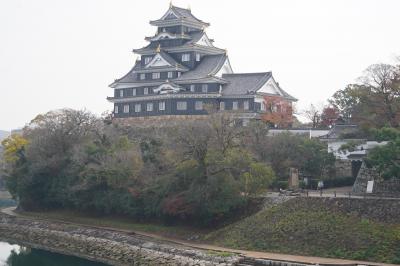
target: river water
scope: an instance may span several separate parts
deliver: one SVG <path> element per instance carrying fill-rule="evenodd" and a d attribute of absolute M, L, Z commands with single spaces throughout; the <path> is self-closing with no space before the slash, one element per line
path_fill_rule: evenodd
<path fill-rule="evenodd" d="M 36 249 L 27 248 L 16 245 L 12 245 L 8 243 L 0 241 L 0 266 L 106 266 L 106 264 L 94 262 L 72 256 L 68 256 Z"/>

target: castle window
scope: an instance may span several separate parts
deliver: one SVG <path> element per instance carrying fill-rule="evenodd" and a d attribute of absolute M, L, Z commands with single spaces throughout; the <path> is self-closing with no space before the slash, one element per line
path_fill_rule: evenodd
<path fill-rule="evenodd" d="M 238 103 L 239 102 L 236 101 L 232 102 L 232 110 L 238 110 Z"/>
<path fill-rule="evenodd" d="M 225 102 L 220 102 L 220 110 L 225 110 Z"/>
<path fill-rule="evenodd" d="M 140 74 L 140 80 L 144 80 L 146 77 L 144 73 Z"/>
<path fill-rule="evenodd" d="M 141 110 L 141 104 L 135 104 L 135 112 L 140 112 Z"/>
<path fill-rule="evenodd" d="M 124 96 L 124 91 L 122 90 L 119 91 L 119 96 L 122 97 Z"/>
<path fill-rule="evenodd" d="M 178 101 L 177 104 L 177 110 L 187 110 L 187 102 L 183 101 Z"/>
<path fill-rule="evenodd" d="M 149 93 L 149 88 L 145 87 L 143 92 L 145 96 L 146 95 Z"/>
<path fill-rule="evenodd" d="M 160 111 L 164 111 L 165 109 L 165 102 L 163 101 L 161 102 L 159 102 L 159 109 Z"/>
<path fill-rule="evenodd" d="M 196 61 L 199 62 L 200 60 L 200 54 L 198 53 L 196 53 Z"/>
<path fill-rule="evenodd" d="M 243 109 L 245 110 L 249 110 L 249 101 L 244 101 L 243 104 Z"/>
<path fill-rule="evenodd" d="M 191 92 L 195 92 L 195 85 L 193 84 L 191 85 L 190 86 L 190 90 Z"/>
<path fill-rule="evenodd" d="M 114 113 L 117 114 L 118 114 L 119 110 L 118 106 L 115 106 L 114 109 Z"/>
<path fill-rule="evenodd" d="M 181 72 L 177 72 L 177 77 L 180 77 L 181 76 Z"/>
<path fill-rule="evenodd" d="M 136 96 L 136 89 L 132 89 L 132 95 L 135 96 Z"/>
<path fill-rule="evenodd" d="M 196 101 L 195 104 L 195 110 L 203 110 L 203 102 L 201 101 Z"/>
<path fill-rule="evenodd" d="M 153 111 L 153 103 L 147 103 L 146 110 L 150 112 L 151 111 Z"/>
<path fill-rule="evenodd" d="M 202 87 L 202 91 L 203 93 L 207 93 L 208 89 L 208 85 L 207 84 L 203 84 Z"/>
<path fill-rule="evenodd" d="M 150 57 L 145 57 L 144 61 L 146 65 L 147 64 L 151 61 L 152 58 Z"/>
<path fill-rule="evenodd" d="M 173 76 L 173 72 L 168 72 L 168 78 L 172 78 Z"/>
<path fill-rule="evenodd" d="M 158 72 L 154 72 L 156 73 L 152 73 L 152 79 L 160 79 L 160 73 Z"/>
<path fill-rule="evenodd" d="M 124 105 L 123 109 L 124 113 L 129 113 L 129 105 Z"/>
<path fill-rule="evenodd" d="M 262 102 L 261 105 L 261 111 L 265 111 L 266 110 L 266 106 L 265 102 Z"/>
<path fill-rule="evenodd" d="M 190 61 L 190 54 L 189 53 L 185 53 L 183 54 L 182 55 L 182 62 L 186 62 Z"/>

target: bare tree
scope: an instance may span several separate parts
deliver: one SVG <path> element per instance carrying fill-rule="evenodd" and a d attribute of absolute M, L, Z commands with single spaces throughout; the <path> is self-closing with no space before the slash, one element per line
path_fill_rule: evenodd
<path fill-rule="evenodd" d="M 365 76 L 361 78 L 365 86 L 368 87 L 373 94 L 371 98 L 371 102 L 375 110 L 375 112 L 381 114 L 391 127 L 395 127 L 399 126 L 400 112 L 400 67 L 387 64 L 375 64 L 368 67 L 365 71 Z"/>
<path fill-rule="evenodd" d="M 312 128 L 316 128 L 320 126 L 321 121 L 321 117 L 323 110 L 322 106 L 317 106 L 313 104 L 309 104 L 311 105 L 306 109 L 303 112 L 304 116 L 311 121 L 312 125 Z"/>

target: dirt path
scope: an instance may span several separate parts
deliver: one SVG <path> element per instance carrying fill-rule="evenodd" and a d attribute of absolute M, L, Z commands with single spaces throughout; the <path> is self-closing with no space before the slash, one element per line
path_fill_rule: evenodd
<path fill-rule="evenodd" d="M 395 264 L 390 264 L 370 262 L 349 260 L 329 258 L 303 256 L 266 252 L 262 252 L 243 250 L 234 249 L 221 247 L 207 244 L 203 244 L 181 240 L 176 238 L 166 237 L 151 233 L 139 231 L 126 230 L 109 227 L 97 226 L 93 226 L 85 224 L 75 223 L 54 219 L 36 218 L 42 220 L 58 222 L 80 226 L 96 228 L 131 234 L 135 234 L 144 236 L 167 242 L 183 245 L 189 247 L 200 249 L 215 251 L 235 253 L 245 257 L 260 259 L 264 259 L 280 261 L 303 263 L 318 265 L 370 265 L 395 266 Z M 5 214 L 22 218 L 33 218 L 30 216 L 25 216 L 15 212 L 15 207 L 5 208 L 0 211 Z"/>

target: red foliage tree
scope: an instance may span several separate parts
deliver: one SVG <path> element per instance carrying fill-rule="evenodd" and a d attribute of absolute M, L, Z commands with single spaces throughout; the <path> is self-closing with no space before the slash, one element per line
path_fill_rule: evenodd
<path fill-rule="evenodd" d="M 279 96 L 264 96 L 265 112 L 262 116 L 262 120 L 266 122 L 270 123 L 278 127 L 290 127 L 293 122 L 293 110 L 291 102 Z"/>
<path fill-rule="evenodd" d="M 328 106 L 324 108 L 321 115 L 321 124 L 326 127 L 329 127 L 334 125 L 338 119 L 340 115 L 338 109 L 332 106 Z"/>

